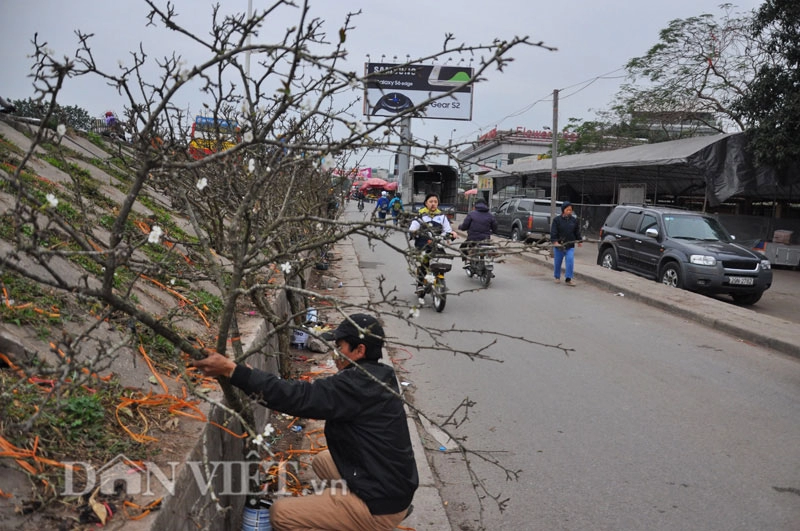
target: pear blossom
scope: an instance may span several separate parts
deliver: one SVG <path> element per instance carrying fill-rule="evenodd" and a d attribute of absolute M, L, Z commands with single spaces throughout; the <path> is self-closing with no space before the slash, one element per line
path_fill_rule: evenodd
<path fill-rule="evenodd" d="M 280 267 L 281 271 L 285 274 L 289 274 L 291 272 L 292 266 L 290 262 L 286 262 L 280 265 Z"/>
<path fill-rule="evenodd" d="M 148 243 L 158 243 L 164 231 L 157 224 L 151 227 L 151 231 L 148 236 Z"/>
<path fill-rule="evenodd" d="M 62 123 L 57 126 L 57 129 L 56 129 L 59 136 L 59 137 L 63 137 L 64 136 L 66 132 L 66 128 L 65 124 Z"/>
<path fill-rule="evenodd" d="M 246 142 L 252 142 L 254 137 L 252 131 L 247 130 L 243 135 L 243 140 Z"/>
<path fill-rule="evenodd" d="M 408 317 L 412 319 L 418 318 L 420 314 L 420 312 L 418 308 L 417 307 L 413 307 L 409 309 L 409 312 Z"/>
<path fill-rule="evenodd" d="M 207 178 L 203 177 L 196 183 L 196 186 L 199 191 L 201 191 L 208 185 L 208 181 Z"/>
<path fill-rule="evenodd" d="M 251 158 L 248 163 L 248 171 L 249 173 L 253 173 L 255 170 L 256 164 L 255 159 L 253 159 Z"/>
<path fill-rule="evenodd" d="M 433 284 L 435 281 L 435 276 L 431 273 L 427 273 L 424 278 L 425 282 L 429 284 Z"/>
<path fill-rule="evenodd" d="M 46 199 L 50 207 L 55 208 L 57 207 L 59 201 L 57 197 L 53 194 L 49 192 L 46 196 Z"/>

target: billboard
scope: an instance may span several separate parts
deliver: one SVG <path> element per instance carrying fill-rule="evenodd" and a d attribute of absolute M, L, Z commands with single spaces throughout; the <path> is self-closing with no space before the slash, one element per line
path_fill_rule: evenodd
<path fill-rule="evenodd" d="M 471 67 L 436 65 L 414 65 L 387 63 L 366 63 L 365 68 L 366 82 L 364 104 L 364 114 L 368 116 L 394 116 L 427 100 L 453 90 L 452 94 L 430 103 L 421 109 L 422 116 L 427 118 L 457 120 L 472 120 L 472 85 L 466 84 L 472 79 L 473 71 Z"/>

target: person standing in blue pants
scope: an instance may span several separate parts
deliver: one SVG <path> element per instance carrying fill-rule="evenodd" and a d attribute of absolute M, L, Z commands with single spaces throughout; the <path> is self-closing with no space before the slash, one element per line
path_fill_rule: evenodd
<path fill-rule="evenodd" d="M 569 201 L 564 201 L 561 206 L 561 214 L 552 221 L 550 238 L 554 249 L 554 281 L 559 284 L 561 275 L 562 263 L 566 260 L 565 271 L 565 283 L 569 286 L 576 286 L 573 276 L 574 272 L 574 252 L 575 244 L 581 246 L 582 237 L 580 233 L 580 226 L 578 218 L 573 215 L 573 207 Z"/>

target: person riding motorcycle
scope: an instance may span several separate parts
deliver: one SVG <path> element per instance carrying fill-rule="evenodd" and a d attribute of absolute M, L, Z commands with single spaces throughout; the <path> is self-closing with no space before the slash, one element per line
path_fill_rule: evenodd
<path fill-rule="evenodd" d="M 473 211 L 468 214 L 457 229 L 467 231 L 468 235 L 465 242 L 461 244 L 460 248 L 462 255 L 462 261 L 466 263 L 468 254 L 471 248 L 481 241 L 489 241 L 493 232 L 497 230 L 497 223 L 495 217 L 489 210 L 488 204 L 485 199 L 481 198 L 476 200 Z"/>
<path fill-rule="evenodd" d="M 424 295 L 424 280 L 429 270 L 427 266 L 430 262 L 430 253 L 434 251 L 435 242 L 430 239 L 431 233 L 436 236 L 440 235 L 445 239 L 455 239 L 452 228 L 446 215 L 438 207 L 440 198 L 434 193 L 430 193 L 425 196 L 424 205 L 418 212 L 418 216 L 414 218 L 409 227 L 410 238 L 414 240 L 414 246 L 421 254 L 421 258 L 417 268 L 417 276 L 416 295 L 421 299 Z"/>

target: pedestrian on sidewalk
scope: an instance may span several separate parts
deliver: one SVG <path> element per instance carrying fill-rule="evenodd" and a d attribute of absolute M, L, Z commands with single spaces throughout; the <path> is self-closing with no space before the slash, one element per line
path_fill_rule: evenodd
<path fill-rule="evenodd" d="M 192 363 L 206 375 L 229 377 L 232 383 L 271 409 L 299 417 L 325 420 L 325 433 L 328 449 L 316 455 L 311 466 L 320 479 L 328 482 L 323 492 L 277 499 L 271 507 L 271 524 L 276 531 L 319 529 L 344 529 L 358 531 L 393 530 L 406 517 L 419 480 L 403 402 L 398 396 L 399 386 L 393 368 L 380 362 L 385 334 L 377 319 L 367 314 L 352 314 L 333 330 L 322 337 L 336 342 L 334 353 L 338 374 L 309 382 L 301 380 L 283 380 L 276 375 L 238 364 L 216 352 Z"/>
<path fill-rule="evenodd" d="M 550 237 L 554 251 L 554 281 L 559 284 L 561 275 L 562 264 L 565 260 L 565 284 L 571 286 L 575 286 L 574 275 L 574 250 L 575 244 L 581 246 L 582 238 L 580 232 L 580 226 L 578 218 L 573 215 L 573 207 L 569 201 L 564 201 L 561 206 L 561 215 L 556 217 L 551 224 L 551 233 Z"/>

